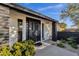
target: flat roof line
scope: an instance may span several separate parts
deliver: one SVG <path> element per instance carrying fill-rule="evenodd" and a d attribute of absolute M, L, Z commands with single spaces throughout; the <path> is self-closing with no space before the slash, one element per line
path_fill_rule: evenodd
<path fill-rule="evenodd" d="M 19 10 L 21 10 L 25 12 L 31 13 L 35 15 L 40 16 L 40 17 L 48 19 L 50 21 L 59 22 L 57 21 L 56 20 L 44 15 L 31 9 L 24 7 L 15 3 L 2 3 L 0 4 L 6 5 L 10 7 L 15 8 Z"/>

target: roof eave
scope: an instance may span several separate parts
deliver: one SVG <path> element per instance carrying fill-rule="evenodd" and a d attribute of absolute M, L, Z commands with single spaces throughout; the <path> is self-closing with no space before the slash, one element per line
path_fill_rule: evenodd
<path fill-rule="evenodd" d="M 56 21 L 56 20 L 46 16 L 36 12 L 31 10 L 28 10 L 20 6 L 21 7 L 17 7 L 16 5 L 8 3 L 2 3 L 0 4 L 5 5 L 9 7 L 21 10 L 25 12 L 31 13 L 35 15 L 40 16 L 40 17 L 48 19 L 50 21 L 57 22 L 59 21 Z"/>

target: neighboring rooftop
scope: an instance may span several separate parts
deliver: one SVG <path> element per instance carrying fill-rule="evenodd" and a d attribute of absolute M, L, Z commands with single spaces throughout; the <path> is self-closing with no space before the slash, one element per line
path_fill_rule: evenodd
<path fill-rule="evenodd" d="M 49 17 L 37 12 L 25 7 L 19 5 L 15 3 L 1 3 L 1 4 L 9 7 L 12 8 L 25 12 L 32 14 L 36 16 L 38 16 L 42 18 L 50 21 L 59 22 L 57 21 L 56 20 Z"/>

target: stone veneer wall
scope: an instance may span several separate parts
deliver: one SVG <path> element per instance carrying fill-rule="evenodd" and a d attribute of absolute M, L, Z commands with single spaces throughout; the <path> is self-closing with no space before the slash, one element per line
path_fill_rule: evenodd
<path fill-rule="evenodd" d="M 9 18 L 9 8 L 5 7 L 1 5 L 0 6 L 0 44 L 3 44 L 8 43 L 9 39 L 9 20 L 8 22 Z"/>

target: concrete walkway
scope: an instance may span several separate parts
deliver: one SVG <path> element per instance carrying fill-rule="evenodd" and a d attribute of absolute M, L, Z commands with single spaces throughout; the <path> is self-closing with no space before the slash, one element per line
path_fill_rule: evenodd
<path fill-rule="evenodd" d="M 36 52 L 35 56 L 79 56 L 77 54 L 67 50 L 53 45 L 50 45 L 42 49 L 38 49 Z"/>

